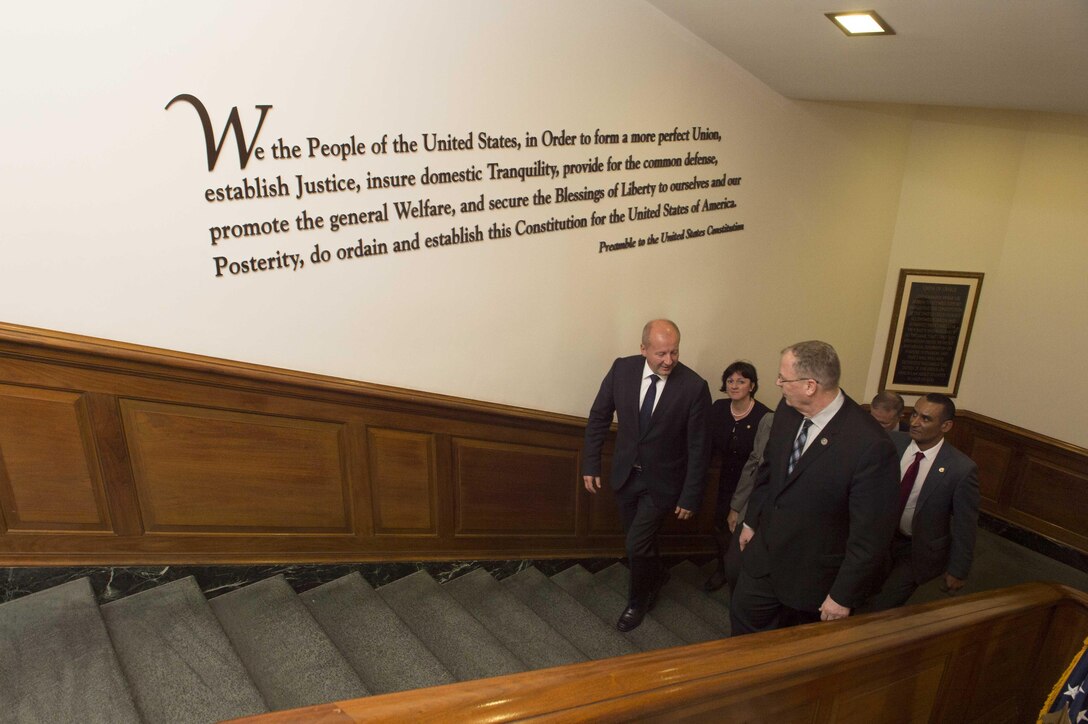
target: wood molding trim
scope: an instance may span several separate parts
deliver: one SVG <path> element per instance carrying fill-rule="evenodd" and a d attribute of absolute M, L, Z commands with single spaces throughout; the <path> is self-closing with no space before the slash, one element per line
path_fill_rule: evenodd
<path fill-rule="evenodd" d="M 766 721 L 821 722 L 1034 721 L 1048 694 L 1088 634 L 1088 595 L 1053 584 L 1033 583 L 967 597 L 760 634 L 440 687 L 339 702 L 237 720 L 257 724 L 304 721 L 337 723 L 383 721 L 473 722 L 538 721 Z"/>
<path fill-rule="evenodd" d="M 623 555 L 621 527 L 608 484 L 596 495 L 585 494 L 578 474 L 585 419 L 0 323 L 0 565 L 102 565 L 606 557 Z M 1082 551 L 1088 551 L 1088 518 L 1078 514 L 1088 480 L 1088 451 L 964 411 L 953 430 L 953 442 L 979 462 L 984 511 Z M 710 552 L 718 471 L 710 470 L 706 499 L 694 521 L 668 521 L 662 537 L 666 552 L 685 554 Z"/>

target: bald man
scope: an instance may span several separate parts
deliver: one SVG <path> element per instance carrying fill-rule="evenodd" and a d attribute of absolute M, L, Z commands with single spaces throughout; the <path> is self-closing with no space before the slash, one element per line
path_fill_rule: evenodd
<path fill-rule="evenodd" d="M 668 514 L 683 520 L 693 517 L 703 497 L 710 451 L 708 420 L 711 400 L 707 382 L 679 361 L 680 332 L 675 322 L 661 319 L 649 321 L 643 329 L 640 354 L 616 359 L 603 381 L 588 417 L 583 450 L 583 484 L 594 495 L 601 486 L 601 452 L 615 413 L 619 421 L 613 454 L 610 484 L 616 495 L 625 534 L 625 546 L 630 568 L 628 604 L 615 624 L 623 633 L 637 627 L 656 601 L 657 594 L 668 575 L 657 559 L 656 536 Z"/>

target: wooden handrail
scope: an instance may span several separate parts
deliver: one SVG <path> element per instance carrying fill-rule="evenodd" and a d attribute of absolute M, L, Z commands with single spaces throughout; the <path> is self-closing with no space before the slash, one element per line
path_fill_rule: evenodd
<path fill-rule="evenodd" d="M 278 724 L 282 722 L 369 722 L 374 721 L 503 722 L 529 719 L 551 721 L 627 721 L 649 719 L 860 721 L 975 721 L 977 714 L 1003 707 L 1005 721 L 1032 721 L 1049 690 L 1088 631 L 1088 595 L 1059 585 L 1032 583 L 1000 590 L 827 623 L 439 687 L 332 703 L 236 720 L 253 724 Z"/>

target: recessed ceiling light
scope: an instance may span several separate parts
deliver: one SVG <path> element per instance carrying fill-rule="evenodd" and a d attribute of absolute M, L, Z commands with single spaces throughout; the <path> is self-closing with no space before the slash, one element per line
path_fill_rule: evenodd
<path fill-rule="evenodd" d="M 824 14 L 848 36 L 887 35 L 894 35 L 895 31 L 874 11 L 853 11 Z"/>

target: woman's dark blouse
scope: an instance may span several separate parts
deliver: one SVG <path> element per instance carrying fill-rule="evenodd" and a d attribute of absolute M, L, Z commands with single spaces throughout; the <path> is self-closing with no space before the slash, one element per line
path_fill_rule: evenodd
<path fill-rule="evenodd" d="M 751 453 L 758 424 L 762 417 L 770 411 L 768 407 L 756 400 L 751 412 L 741 420 L 735 421 L 730 410 L 730 399 L 723 399 L 714 402 L 711 409 L 710 424 L 714 456 L 720 460 L 720 474 L 715 520 L 719 526 L 723 525 L 728 514 L 730 501 L 735 490 L 744 465 Z"/>

